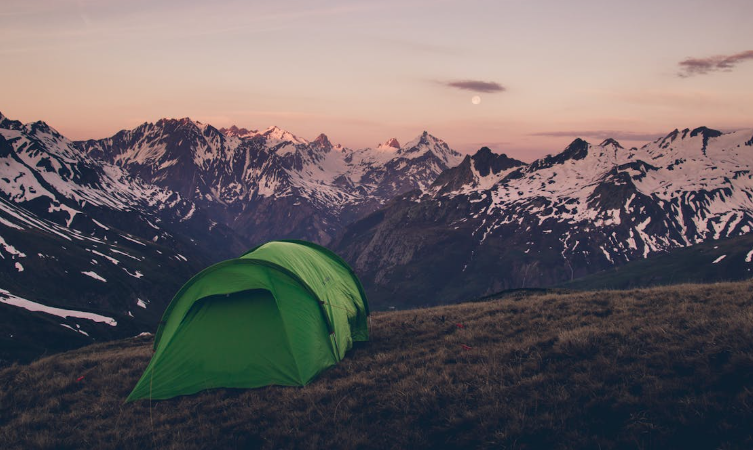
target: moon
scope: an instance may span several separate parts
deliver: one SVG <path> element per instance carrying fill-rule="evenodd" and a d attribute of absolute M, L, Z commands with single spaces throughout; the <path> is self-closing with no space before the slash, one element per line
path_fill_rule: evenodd
<path fill-rule="evenodd" d="M 471 98 L 471 103 L 475 105 L 477 105 L 481 103 L 481 97 L 477 95 Z"/>

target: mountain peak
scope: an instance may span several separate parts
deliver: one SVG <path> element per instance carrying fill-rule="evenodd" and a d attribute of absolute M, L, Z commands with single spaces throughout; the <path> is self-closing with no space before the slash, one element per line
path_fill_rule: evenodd
<path fill-rule="evenodd" d="M 421 135 L 406 144 L 396 152 L 401 156 L 409 158 L 415 158 L 430 153 L 436 156 L 449 166 L 453 166 L 461 162 L 463 156 L 452 149 L 442 140 L 437 138 L 425 131 Z"/>
<path fill-rule="evenodd" d="M 563 151 L 555 155 L 550 155 L 544 158 L 536 160 L 528 167 L 527 172 L 531 172 L 550 167 L 558 164 L 562 164 L 569 160 L 579 160 L 583 159 L 588 155 L 588 151 L 590 144 L 586 141 L 580 138 L 576 138 L 573 142 L 566 147 Z"/>
<path fill-rule="evenodd" d="M 587 154 L 589 143 L 581 138 L 576 138 L 563 152 L 563 154 L 566 153 L 573 159 L 583 159 Z"/>
<path fill-rule="evenodd" d="M 161 127 L 169 125 L 181 126 L 182 125 L 195 125 L 198 127 L 200 124 L 200 122 L 196 122 L 188 117 L 184 117 L 179 119 L 173 118 L 162 118 L 157 121 L 155 125 Z"/>
<path fill-rule="evenodd" d="M 483 147 L 472 155 L 466 155 L 460 164 L 443 171 L 436 179 L 432 185 L 440 195 L 467 187 L 488 189 L 497 181 L 498 177 L 486 178 L 492 175 L 496 175 L 508 170 L 525 165 L 522 161 L 510 158 L 505 154 L 497 154 L 487 147 Z M 475 170 L 478 176 L 473 175 Z"/>
<path fill-rule="evenodd" d="M 256 134 L 258 132 L 255 130 L 249 130 L 245 128 L 240 128 L 235 125 L 233 125 L 228 128 L 222 128 L 218 131 L 226 136 L 245 137 L 251 136 Z"/>
<path fill-rule="evenodd" d="M 424 146 L 436 144 L 442 144 L 446 145 L 442 140 L 435 137 L 426 131 L 423 131 L 419 136 L 408 142 L 405 146 L 401 148 L 404 153 L 420 150 Z"/>
<path fill-rule="evenodd" d="M 490 148 L 486 146 L 482 146 L 473 156 L 475 157 L 487 157 L 485 156 L 490 155 L 494 154 Z"/>
<path fill-rule="evenodd" d="M 0 128 L 19 130 L 24 126 L 20 121 L 10 119 L 5 116 L 0 112 Z"/>
<path fill-rule="evenodd" d="M 291 142 L 294 144 L 305 144 L 309 142 L 304 139 L 300 138 L 289 132 L 275 125 L 269 127 L 264 131 L 259 134 L 265 137 L 269 140 L 273 140 L 281 142 Z"/>
<path fill-rule="evenodd" d="M 45 122 L 41 120 L 28 124 L 27 126 L 32 132 L 36 132 L 49 133 L 55 135 L 60 136 L 58 132 L 51 127 Z"/>
<path fill-rule="evenodd" d="M 323 133 L 321 133 L 312 143 L 313 146 L 318 147 L 322 149 L 329 150 L 333 148 L 333 146 L 327 136 Z"/>
<path fill-rule="evenodd" d="M 437 142 L 444 142 L 424 130 L 421 135 L 420 139 L 422 143 Z"/>
<path fill-rule="evenodd" d="M 654 143 L 659 143 L 660 147 L 665 149 L 680 136 L 680 131 L 676 128 L 668 134 L 662 138 L 658 138 Z M 686 127 L 682 133 L 681 139 L 684 139 L 689 131 Z"/>
<path fill-rule="evenodd" d="M 381 144 L 380 147 L 390 147 L 395 149 L 399 149 L 400 145 L 397 139 L 393 137 L 393 138 L 388 139 L 385 143 Z"/>
<path fill-rule="evenodd" d="M 691 131 L 690 136 L 694 137 L 700 134 L 706 140 L 709 138 L 721 136 L 723 132 L 703 126 L 701 126 Z"/>
<path fill-rule="evenodd" d="M 617 148 L 623 149 L 623 148 L 619 142 L 612 138 L 607 138 L 600 144 L 598 145 L 601 147 L 605 147 L 611 145 Z"/>
<path fill-rule="evenodd" d="M 701 134 L 702 138 L 702 151 L 705 156 L 708 145 L 709 139 L 718 137 L 724 134 L 720 131 L 701 126 L 693 130 L 690 134 L 691 138 Z"/>
<path fill-rule="evenodd" d="M 476 170 L 480 176 L 485 177 L 491 173 L 496 174 L 509 169 L 525 165 L 522 161 L 517 160 L 513 158 L 509 158 L 506 154 L 497 154 L 493 152 L 488 147 L 484 146 L 475 153 L 471 158 L 472 159 Z"/>

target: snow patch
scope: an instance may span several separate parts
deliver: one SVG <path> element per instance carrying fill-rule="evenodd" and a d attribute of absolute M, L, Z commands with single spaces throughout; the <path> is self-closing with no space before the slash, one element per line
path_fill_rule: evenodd
<path fill-rule="evenodd" d="M 95 250 L 88 249 L 86 250 L 92 253 L 107 259 L 108 260 L 115 265 L 119 265 L 119 260 L 104 254 Z"/>
<path fill-rule="evenodd" d="M 105 230 L 110 230 L 110 228 L 99 222 L 97 220 L 91 219 L 94 224 Z"/>
<path fill-rule="evenodd" d="M 614 263 L 610 254 L 602 247 L 600 247 L 600 248 L 607 259 L 610 263 Z"/>
<path fill-rule="evenodd" d="M 716 264 L 723 260 L 726 256 L 727 255 L 722 255 L 713 261 L 712 264 Z"/>
<path fill-rule="evenodd" d="M 25 229 L 24 228 L 17 225 L 4 219 L 5 218 L 0 217 L 0 224 L 2 224 L 10 228 L 21 230 Z"/>
<path fill-rule="evenodd" d="M 135 260 L 138 261 L 140 261 L 140 259 L 128 253 L 112 248 L 110 250 L 111 252 L 120 254 Z"/>
<path fill-rule="evenodd" d="M 124 238 L 130 241 L 143 246 L 145 246 L 147 245 L 137 240 L 126 235 L 120 235 Z"/>
<path fill-rule="evenodd" d="M 89 335 L 89 334 L 82 330 L 81 330 L 79 325 L 76 326 L 79 328 L 74 328 L 66 324 L 62 324 L 62 322 L 60 325 L 67 328 L 84 335 L 88 337 Z"/>
<path fill-rule="evenodd" d="M 99 275 L 95 272 L 91 271 L 82 271 L 81 273 L 102 282 L 107 282 L 107 280 Z"/>
<path fill-rule="evenodd" d="M 84 312 L 53 307 L 48 306 L 21 298 L 14 295 L 8 291 L 0 288 L 0 302 L 36 312 L 41 312 L 57 316 L 66 318 L 70 317 L 91 320 L 97 322 L 104 323 L 111 326 L 117 326 L 117 321 L 113 318 L 93 313 Z"/>
<path fill-rule="evenodd" d="M 123 269 L 126 273 L 132 277 L 139 279 L 143 277 L 143 273 L 139 272 L 141 271 L 136 270 L 135 273 L 131 273 L 128 269 L 124 268 Z"/>
<path fill-rule="evenodd" d="M 13 246 L 9 244 L 4 240 L 2 236 L 0 236 L 0 246 L 4 247 L 5 252 L 12 256 L 16 256 L 20 258 L 25 258 L 26 254 L 18 250 Z M 1 253 L 0 252 L 0 257 L 4 258 Z"/>
<path fill-rule="evenodd" d="M 192 203 L 190 211 L 181 219 L 179 220 L 182 222 L 190 219 L 194 214 L 196 210 L 196 205 Z"/>

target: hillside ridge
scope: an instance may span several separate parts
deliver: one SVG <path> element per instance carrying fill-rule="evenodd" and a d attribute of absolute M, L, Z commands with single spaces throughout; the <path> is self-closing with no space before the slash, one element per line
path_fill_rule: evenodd
<path fill-rule="evenodd" d="M 749 448 L 753 443 L 753 392 L 753 312 L 752 281 L 617 291 L 604 291 L 507 297 L 503 299 L 372 315 L 371 341 L 355 348 L 346 358 L 305 387 L 270 387 L 250 390 L 218 389 L 165 401 L 122 404 L 151 357 L 151 336 L 91 346 L 0 370 L 0 441 L 5 449 L 66 447 L 129 448 L 159 447 L 168 449 L 217 447 L 292 448 L 324 447 L 341 448 L 556 448 Z"/>

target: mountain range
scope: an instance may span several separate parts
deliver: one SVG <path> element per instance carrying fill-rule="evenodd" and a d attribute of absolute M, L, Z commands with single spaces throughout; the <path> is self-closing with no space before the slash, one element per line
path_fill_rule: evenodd
<path fill-rule="evenodd" d="M 445 143 L 426 132 L 401 147 L 395 138 L 374 148 L 352 150 L 332 144 L 324 133 L 310 142 L 275 126 L 262 131 L 251 131 L 235 127 L 220 129 L 185 118 L 181 119 L 165 119 L 120 132 L 111 138 L 74 143 L 82 152 L 120 167 L 141 180 L 170 190 L 195 203 L 234 230 L 250 244 L 259 244 L 274 238 L 292 237 L 326 244 L 338 234 L 344 226 L 366 213 L 374 210 L 396 195 L 412 190 L 427 188 L 442 171 L 460 162 L 462 157 Z"/>
<path fill-rule="evenodd" d="M 260 133 L 234 128 L 220 130 L 188 119 L 165 119 L 120 132 L 110 138 L 97 141 L 72 142 L 43 122 L 23 124 L 0 115 L 0 312 L 5 331 L 0 336 L 0 359 L 13 360 L 82 345 L 93 340 L 130 336 L 153 329 L 174 293 L 193 275 L 212 263 L 238 255 L 249 248 L 270 239 L 294 238 L 326 243 L 349 222 L 378 208 L 394 195 L 429 186 L 440 172 L 459 162 L 462 156 L 426 132 L 402 147 L 393 139 L 372 149 L 351 150 L 332 144 L 323 134 L 310 143 L 274 126 Z"/>
<path fill-rule="evenodd" d="M 332 247 L 352 263 L 375 303 L 418 306 L 454 302 L 507 289 L 556 285 L 638 259 L 711 240 L 747 234 L 753 229 L 753 129 L 726 133 L 702 127 L 674 131 L 639 148 L 625 148 L 612 138 L 595 145 L 577 138 L 563 152 L 526 164 L 483 149 L 442 174 L 430 187 L 396 197 L 385 207 L 350 226 Z"/>
<path fill-rule="evenodd" d="M 706 128 L 677 130 L 640 148 L 626 148 L 610 138 L 597 145 L 577 139 L 562 152 L 528 163 L 483 148 L 472 155 L 462 155 L 426 131 L 402 146 L 393 138 L 372 148 L 354 150 L 332 143 L 323 133 L 310 142 L 276 126 L 257 131 L 234 126 L 220 129 L 189 119 L 161 119 L 99 140 L 71 141 L 43 122 L 23 124 L 0 115 L 0 320 L 5 330 L 0 336 L 0 360 L 28 359 L 43 353 L 153 330 L 162 312 L 180 286 L 201 269 L 271 239 L 306 239 L 330 246 L 351 263 L 364 284 L 373 309 L 450 303 L 507 289 L 557 285 L 679 248 L 749 233 L 753 227 L 753 130 L 724 133 Z"/>

